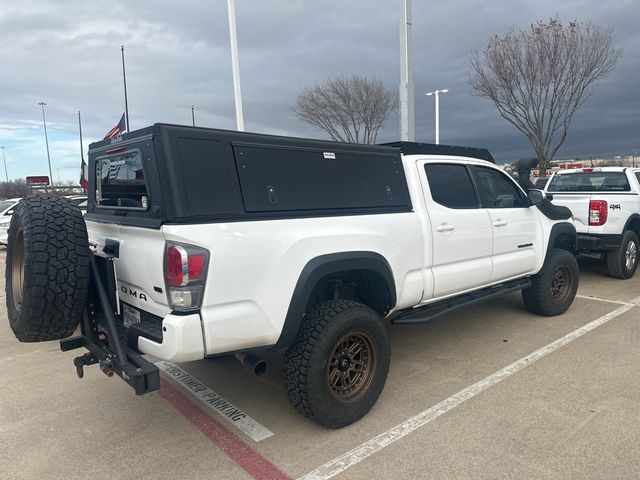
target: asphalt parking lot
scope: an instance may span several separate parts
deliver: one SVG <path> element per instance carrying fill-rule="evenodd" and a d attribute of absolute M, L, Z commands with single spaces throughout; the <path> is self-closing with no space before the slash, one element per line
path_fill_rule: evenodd
<path fill-rule="evenodd" d="M 627 282 L 608 278 L 597 261 L 581 261 L 581 284 L 578 297 L 566 315 L 545 319 L 526 312 L 517 293 L 456 312 L 420 326 L 390 326 L 393 360 L 384 392 L 372 411 L 360 422 L 340 430 L 326 430 L 299 416 L 289 404 L 281 384 L 279 356 L 266 352 L 269 365 L 266 376 L 256 377 L 230 357 L 178 365 L 186 374 L 163 375 L 162 391 L 137 398 L 122 380 L 105 377 L 96 366 L 88 368 L 83 379 L 77 379 L 72 362 L 75 352 L 60 353 L 57 343 L 19 344 L 9 329 L 4 303 L 0 311 L 0 479 L 204 478 L 250 478 L 441 479 L 445 478 L 640 479 L 640 273 Z M 243 416 L 265 438 L 241 430 L 231 418 Z M 4 298 L 4 250 L 0 252 L 2 270 L 1 293 Z"/>

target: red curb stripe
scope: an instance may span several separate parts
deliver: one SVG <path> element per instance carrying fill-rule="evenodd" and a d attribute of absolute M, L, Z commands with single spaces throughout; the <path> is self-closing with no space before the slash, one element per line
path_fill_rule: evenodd
<path fill-rule="evenodd" d="M 269 461 L 232 433 L 198 406 L 188 399 L 166 381 L 161 378 L 161 387 L 160 394 L 183 416 L 188 420 L 216 446 L 248 473 L 257 480 L 291 480 L 291 478 L 280 470 Z"/>

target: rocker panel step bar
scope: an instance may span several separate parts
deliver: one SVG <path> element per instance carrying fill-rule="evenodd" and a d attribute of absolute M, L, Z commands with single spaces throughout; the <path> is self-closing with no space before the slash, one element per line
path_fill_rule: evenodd
<path fill-rule="evenodd" d="M 434 303 L 402 311 L 397 316 L 392 319 L 392 322 L 398 324 L 418 324 L 427 322 L 439 316 L 463 307 L 477 303 L 506 293 L 523 289 L 531 286 L 531 279 L 527 278 L 523 279 L 519 279 L 475 291 L 449 299 L 445 299 Z"/>

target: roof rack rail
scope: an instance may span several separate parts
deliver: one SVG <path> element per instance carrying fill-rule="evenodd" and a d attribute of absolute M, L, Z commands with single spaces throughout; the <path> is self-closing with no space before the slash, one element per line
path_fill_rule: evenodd
<path fill-rule="evenodd" d="M 453 156 L 463 156 L 481 159 L 495 164 L 495 161 L 489 150 L 483 148 L 456 146 L 403 141 L 384 143 L 379 145 L 399 148 L 402 154 L 431 154 Z"/>

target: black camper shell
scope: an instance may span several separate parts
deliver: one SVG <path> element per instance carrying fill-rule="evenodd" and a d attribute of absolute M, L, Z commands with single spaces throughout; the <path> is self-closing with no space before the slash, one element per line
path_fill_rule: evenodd
<path fill-rule="evenodd" d="M 164 223 L 194 223 L 243 221 L 265 219 L 411 212 L 412 207 L 400 152 L 423 153 L 461 154 L 461 150 L 447 151 L 440 146 L 403 142 L 387 145 L 352 144 L 159 123 L 109 140 L 92 143 L 89 149 L 89 187 L 87 219 L 92 220 L 157 228 Z M 465 155 L 480 158 L 481 149 L 465 149 Z"/>

